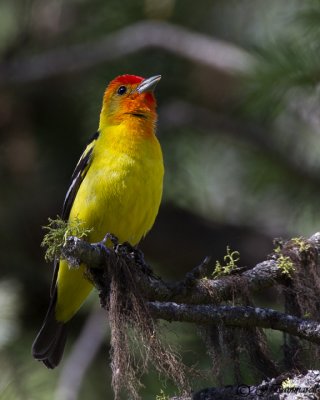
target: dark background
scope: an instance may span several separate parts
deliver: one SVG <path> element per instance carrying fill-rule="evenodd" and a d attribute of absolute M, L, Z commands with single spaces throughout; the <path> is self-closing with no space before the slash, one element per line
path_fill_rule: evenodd
<path fill-rule="evenodd" d="M 159 274 L 169 279 L 179 279 L 207 255 L 222 261 L 227 245 L 241 253 L 240 266 L 251 266 L 265 259 L 272 250 L 274 237 L 308 236 L 317 231 L 319 224 L 320 142 L 319 85 L 320 1 L 248 0 L 201 0 L 197 2 L 186 0 L 103 1 L 99 0 L 9 0 L 0 3 L 0 177 L 1 181 L 0 214 L 0 399 L 101 399 L 110 394 L 109 337 L 107 320 L 98 313 L 98 321 L 87 323 L 89 327 L 103 326 L 96 351 L 80 346 L 76 347 L 91 309 L 98 309 L 97 295 L 93 296 L 70 325 L 70 337 L 64 361 L 56 371 L 48 371 L 30 356 L 30 347 L 47 307 L 52 266 L 44 263 L 44 251 L 40 246 L 47 219 L 59 214 L 72 171 L 87 139 L 97 128 L 102 96 L 107 83 L 119 74 L 128 73 L 146 76 L 163 75 L 157 91 L 159 117 L 158 136 L 163 148 L 166 170 L 163 201 L 155 227 L 141 245 L 148 261 Z M 194 327 L 186 324 L 171 324 L 168 333 L 168 341 L 179 343 L 187 364 L 197 363 L 202 368 L 210 368 L 210 361 Z M 145 380 L 144 399 L 153 399 L 161 392 L 174 393 L 152 370 Z M 93 358 L 82 381 L 79 394 L 72 377 L 80 363 L 68 357 L 71 353 L 85 361 L 91 354 Z M 265 293 L 257 300 L 261 303 L 280 308 L 274 294 Z M 268 337 L 276 353 L 280 335 L 268 332 Z M 194 388 L 215 383 L 214 377 L 206 383 L 195 381 Z M 71 393 L 62 392 L 68 386 Z"/>

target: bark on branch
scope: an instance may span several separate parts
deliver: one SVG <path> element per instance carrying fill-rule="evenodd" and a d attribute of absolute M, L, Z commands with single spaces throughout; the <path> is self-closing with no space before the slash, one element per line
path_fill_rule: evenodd
<path fill-rule="evenodd" d="M 108 268 L 116 268 L 120 259 L 135 268 L 136 283 L 144 298 L 149 301 L 148 306 L 153 317 L 169 320 L 192 322 L 199 324 L 222 324 L 226 326 L 241 327 L 258 327 L 276 329 L 304 339 L 314 343 L 320 344 L 320 324 L 315 321 L 300 318 L 275 311 L 270 309 L 239 306 L 217 306 L 220 302 L 233 300 L 237 297 L 241 297 L 244 288 L 251 293 L 259 291 L 272 286 L 276 283 L 288 283 L 288 278 L 279 267 L 276 256 L 258 264 L 254 268 L 218 279 L 210 279 L 209 270 L 213 271 L 208 257 L 199 265 L 186 275 L 184 279 L 177 283 L 167 283 L 153 273 L 144 262 L 141 253 L 136 254 L 136 250 L 126 245 L 118 245 L 111 249 L 107 248 L 103 243 L 91 244 L 75 237 L 69 237 L 62 251 L 62 257 L 67 259 L 70 265 L 75 265 L 83 263 L 90 267 L 91 271 L 104 269 L 103 279 L 108 280 Z M 320 240 L 320 234 L 315 234 L 306 242 L 318 251 Z M 107 282 L 94 281 L 100 291 Z M 291 245 L 290 250 L 292 254 L 299 251 L 297 243 L 297 248 Z"/>
<path fill-rule="evenodd" d="M 266 308 L 257 308 L 246 306 L 221 306 L 199 305 L 191 305 L 171 303 L 149 302 L 148 306 L 151 313 L 154 318 L 170 321 L 190 322 L 205 325 L 211 324 L 245 328 L 256 327 L 267 328 L 282 331 L 320 345 L 320 324 L 314 321 L 297 318 L 297 317 Z"/>
<path fill-rule="evenodd" d="M 218 388 L 215 387 L 203 389 L 197 392 L 192 396 L 192 400 L 264 400 L 314 400 L 319 398 L 320 388 L 320 371 L 310 370 L 303 374 L 295 374 L 291 373 L 285 374 L 277 378 L 274 378 L 268 381 L 264 381 L 260 384 L 256 386 L 241 383 L 237 385 L 229 385 L 224 387 Z M 191 397 L 174 397 L 169 400 L 191 400 Z"/>
<path fill-rule="evenodd" d="M 153 274 L 140 274 L 138 282 L 146 300 L 153 301 L 169 301 L 178 303 L 195 304 L 210 304 L 232 299 L 239 294 L 239 288 L 245 286 L 251 291 L 259 291 L 266 288 L 271 287 L 277 282 L 281 283 L 286 279 L 279 268 L 275 259 L 269 259 L 258 264 L 253 268 L 245 271 L 238 275 L 227 276 L 222 279 L 213 280 L 209 279 L 191 279 L 189 274 L 181 281 L 173 284 L 164 282 L 162 279 Z M 119 255 L 115 253 L 112 249 L 108 249 L 100 243 L 96 244 L 91 244 L 75 237 L 69 237 L 66 244 L 63 249 L 62 256 L 67 260 L 70 265 L 77 265 L 81 262 L 93 268 L 105 268 L 106 265 L 115 265 Z M 206 258 L 195 270 L 205 268 L 209 263 L 209 258 Z M 197 275 L 194 270 L 192 274 Z"/>

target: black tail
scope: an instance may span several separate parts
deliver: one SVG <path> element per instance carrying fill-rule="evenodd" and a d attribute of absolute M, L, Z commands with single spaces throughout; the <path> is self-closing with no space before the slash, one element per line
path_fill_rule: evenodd
<path fill-rule="evenodd" d="M 55 307 L 57 295 L 57 290 L 55 290 L 50 303 L 48 311 L 42 326 L 32 346 L 32 354 L 35 359 L 42 361 L 47 368 L 53 369 L 58 365 L 62 357 L 66 341 L 67 334 L 66 325 L 62 322 L 57 321 L 55 317 Z"/>

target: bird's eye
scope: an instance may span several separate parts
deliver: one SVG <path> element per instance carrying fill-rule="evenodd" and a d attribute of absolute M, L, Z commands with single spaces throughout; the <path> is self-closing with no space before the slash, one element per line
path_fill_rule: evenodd
<path fill-rule="evenodd" d="M 120 86 L 118 89 L 117 93 L 120 95 L 121 95 L 125 94 L 127 90 L 126 86 Z"/>

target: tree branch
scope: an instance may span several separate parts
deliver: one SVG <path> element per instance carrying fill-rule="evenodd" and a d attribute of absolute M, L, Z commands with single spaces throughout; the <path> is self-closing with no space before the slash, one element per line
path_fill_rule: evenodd
<path fill-rule="evenodd" d="M 247 72 L 251 65 L 253 58 L 245 51 L 232 44 L 206 36 L 169 23 L 157 21 L 147 22 L 143 21 L 109 34 L 95 42 L 80 44 L 48 51 L 38 55 L 29 56 L 29 58 L 17 59 L 0 65 L 0 83 L 5 84 L 15 82 L 29 82 L 44 79 L 64 73 L 72 72 L 86 69 L 104 62 L 112 61 L 149 48 L 159 48 L 183 57 L 191 61 L 196 62 L 227 73 Z"/>
<path fill-rule="evenodd" d="M 142 253 L 127 243 L 120 244 L 112 238 L 112 247 L 106 247 L 105 242 L 91 244 L 74 237 L 69 237 L 60 254 L 72 267 L 84 262 L 88 267 L 88 276 L 98 289 L 102 306 L 108 310 L 110 318 L 120 324 L 120 329 L 125 330 L 131 325 L 121 325 L 121 321 L 131 321 L 132 326 L 139 326 L 147 342 L 146 348 L 155 347 L 155 329 L 152 324 L 154 319 L 195 323 L 204 331 L 203 338 L 214 365 L 219 365 L 238 357 L 242 346 L 251 346 L 255 350 L 249 354 L 254 368 L 261 367 L 261 358 L 269 361 L 266 344 L 261 328 L 277 330 L 307 341 L 311 344 L 320 345 L 320 324 L 317 319 L 320 306 L 318 299 L 319 283 L 318 273 L 320 265 L 319 251 L 320 247 L 320 232 L 307 239 L 295 238 L 284 243 L 278 242 L 277 251 L 267 260 L 248 270 L 237 269 L 230 275 L 212 279 L 213 268 L 208 257 L 198 266 L 192 270 L 178 283 L 167 283 L 153 273 L 149 266 L 145 264 Z M 286 314 L 272 309 L 254 307 L 250 294 L 281 283 L 285 296 L 290 294 L 296 303 L 296 307 Z M 213 397 L 212 388 L 209 395 L 201 391 L 198 398 L 210 399 L 219 398 L 219 388 L 217 397 Z M 161 357 L 156 359 L 162 361 L 163 349 L 160 345 L 155 353 Z M 223 302 L 240 302 L 246 305 L 218 305 Z M 117 346 L 118 357 L 122 355 L 123 347 Z M 271 376 L 264 372 L 268 370 L 262 365 L 262 376 Z M 301 317 L 307 313 L 311 316 L 308 320 Z M 289 370 L 295 367 L 294 359 L 290 364 Z M 235 369 L 234 373 L 240 378 L 240 370 Z M 292 347 L 291 351 L 298 351 L 301 347 Z M 316 359 L 317 348 L 313 347 Z M 240 332 L 232 328 L 243 328 Z M 115 338 L 119 339 L 119 330 Z M 231 368 L 237 368 L 236 364 Z"/>
<path fill-rule="evenodd" d="M 217 325 L 221 324 L 228 326 L 243 328 L 257 327 L 266 328 L 282 331 L 309 341 L 313 343 L 320 344 L 320 324 L 314 321 L 306 320 L 270 309 L 266 308 L 257 308 L 245 306 L 219 306 L 217 307 L 209 305 L 193 305 L 179 304 L 171 302 L 149 302 L 148 306 L 153 318 L 162 319 L 169 321 L 190 322 L 198 324 L 210 324 Z"/>
<path fill-rule="evenodd" d="M 174 284 L 165 282 L 160 278 L 152 274 L 139 274 L 138 280 L 138 284 L 146 299 L 152 301 L 170 301 L 179 303 L 194 304 L 210 304 L 232 299 L 241 293 L 241 288 L 246 287 L 251 291 L 259 291 L 265 288 L 272 287 L 276 282 L 280 282 L 284 280 L 282 272 L 278 267 L 275 259 L 271 259 L 258 264 L 253 268 L 244 272 L 239 275 L 227 276 L 222 279 L 188 279 L 188 277 L 179 282 Z M 75 237 L 69 237 L 64 247 L 62 256 L 66 259 L 70 265 L 77 265 L 81 262 L 93 268 L 104 268 L 107 264 L 112 268 L 116 263 L 118 256 L 112 249 L 108 249 L 103 245 L 99 244 L 91 244 Z M 209 263 L 207 258 L 204 263 Z"/>
<path fill-rule="evenodd" d="M 108 269 L 117 267 L 120 259 L 136 271 L 135 275 L 136 283 L 144 298 L 149 301 L 149 309 L 154 317 L 169 320 L 193 322 L 200 324 L 216 324 L 223 323 L 228 326 L 247 327 L 258 327 L 276 329 L 302 338 L 314 343 L 320 344 L 320 325 L 316 322 L 281 313 L 270 309 L 236 306 L 237 307 L 225 306 L 216 307 L 211 304 L 218 304 L 223 301 L 232 300 L 243 295 L 243 290 L 258 291 L 273 286 L 276 282 L 283 283 L 289 280 L 278 266 L 276 256 L 257 265 L 253 268 L 237 274 L 216 279 L 206 278 L 202 279 L 204 275 L 210 276 L 210 260 L 208 256 L 201 264 L 186 275 L 185 279 L 175 284 L 169 284 L 153 274 L 149 267 L 145 265 L 141 253 L 127 244 L 116 244 L 113 249 L 106 248 L 103 243 L 91 244 L 83 240 L 73 237 L 69 237 L 62 251 L 62 257 L 67 259 L 70 265 L 84 263 L 90 267 L 91 271 L 103 269 L 103 282 L 93 279 L 99 290 L 99 285 L 105 286 L 108 274 Z M 306 242 L 318 249 L 320 234 L 315 234 Z M 295 247 L 291 242 L 290 251 L 293 256 L 299 253 L 298 242 Z"/>

